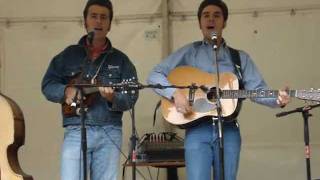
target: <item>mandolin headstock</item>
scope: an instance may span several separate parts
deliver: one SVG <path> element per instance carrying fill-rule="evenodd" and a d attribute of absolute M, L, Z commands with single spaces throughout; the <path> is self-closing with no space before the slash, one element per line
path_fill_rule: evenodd
<path fill-rule="evenodd" d="M 115 90 L 124 94 L 136 94 L 139 89 L 140 85 L 140 84 L 136 79 L 134 76 L 133 78 L 125 79 L 123 79 L 121 83 L 115 84 L 114 83 L 114 88 Z"/>

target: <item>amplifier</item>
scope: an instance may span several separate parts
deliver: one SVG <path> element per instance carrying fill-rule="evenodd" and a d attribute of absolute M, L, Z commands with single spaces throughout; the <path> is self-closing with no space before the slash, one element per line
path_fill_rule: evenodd
<path fill-rule="evenodd" d="M 137 149 L 137 162 L 157 162 L 180 161 L 184 161 L 184 139 L 176 135 L 176 133 L 168 132 L 162 132 L 157 134 L 155 133 L 148 133 L 142 136 L 142 137 L 138 144 Z"/>

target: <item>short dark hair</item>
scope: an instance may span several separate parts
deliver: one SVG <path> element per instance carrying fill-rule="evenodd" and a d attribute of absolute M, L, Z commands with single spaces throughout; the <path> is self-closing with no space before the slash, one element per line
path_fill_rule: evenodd
<path fill-rule="evenodd" d="M 84 20 L 86 19 L 88 12 L 89 7 L 93 5 L 97 5 L 102 6 L 108 8 L 110 13 L 109 15 L 110 17 L 109 16 L 110 22 L 111 22 L 113 18 L 113 7 L 111 2 L 109 1 L 111 0 L 88 0 L 88 1 L 85 7 L 83 12 L 83 16 Z"/>
<path fill-rule="evenodd" d="M 198 9 L 198 13 L 197 14 L 199 22 L 200 20 L 203 9 L 207 7 L 209 5 L 214 5 L 219 7 L 220 8 L 221 8 L 223 15 L 224 21 L 226 22 L 228 18 L 228 8 L 226 4 L 221 0 L 203 0 L 200 5 Z"/>

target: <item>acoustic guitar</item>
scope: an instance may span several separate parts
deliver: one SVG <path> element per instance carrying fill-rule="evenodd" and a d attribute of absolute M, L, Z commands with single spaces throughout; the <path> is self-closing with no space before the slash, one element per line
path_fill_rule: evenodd
<path fill-rule="evenodd" d="M 25 128 L 23 115 L 21 110 L 15 102 L 10 98 L 5 96 L 0 93 L 0 117 L 1 117 L 0 136 L 0 180 L 33 180 L 32 176 L 25 174 L 22 170 L 19 164 L 17 155 L 18 150 L 20 146 L 24 145 L 25 132 Z"/>
<path fill-rule="evenodd" d="M 187 115 L 185 115 L 177 111 L 173 101 L 166 98 L 161 98 L 161 108 L 164 119 L 170 123 L 182 127 L 187 127 L 188 125 L 195 124 L 199 118 L 210 116 L 217 117 L 216 102 L 216 88 L 217 79 L 215 74 L 205 72 L 193 67 L 187 66 L 181 66 L 172 70 L 167 77 L 170 83 L 179 86 L 188 86 L 193 84 L 197 87 L 202 87 L 195 90 L 194 95 L 194 99 L 192 105 L 193 112 Z M 220 73 L 219 92 L 221 98 L 222 116 L 226 119 L 230 119 L 230 117 L 234 117 L 234 113 L 238 113 L 239 103 L 239 99 L 246 98 L 276 98 L 278 95 L 278 90 L 239 90 L 239 82 L 235 74 L 227 72 L 225 73 Z M 295 97 L 303 100 L 320 101 L 320 90 L 289 90 L 288 93 L 291 97 Z M 182 92 L 189 98 L 189 89 L 183 89 Z"/>

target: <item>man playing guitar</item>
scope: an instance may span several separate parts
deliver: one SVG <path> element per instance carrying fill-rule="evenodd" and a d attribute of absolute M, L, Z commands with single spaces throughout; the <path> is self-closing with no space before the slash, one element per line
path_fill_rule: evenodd
<path fill-rule="evenodd" d="M 169 56 L 152 70 L 148 78 L 148 84 L 154 84 L 169 85 L 173 84 L 168 77 L 171 72 L 178 67 L 185 66 L 190 66 L 199 69 L 205 73 L 216 74 L 215 62 L 217 61 L 221 73 L 225 73 L 230 72 L 237 75 L 236 69 L 226 42 L 222 37 L 222 33 L 226 25 L 228 17 L 228 9 L 225 3 L 220 0 L 203 0 L 199 6 L 198 13 L 199 26 L 203 35 L 203 40 L 190 43 L 176 51 Z M 217 130 L 217 126 L 212 124 L 212 118 L 207 116 L 199 118 L 203 121 L 186 129 L 185 140 L 185 153 L 187 174 L 188 180 L 211 180 L 211 168 L 214 167 L 214 179 L 219 180 L 220 165 L 219 158 L 219 144 Z M 239 161 L 241 141 L 240 133 L 236 121 L 236 117 L 231 121 L 223 121 L 224 137 L 224 154 L 225 180 L 236 180 Z M 250 57 L 245 51 L 239 51 L 241 64 L 240 68 L 244 90 L 267 90 L 268 88 L 263 78 Z M 172 89 L 171 88 L 154 90 L 160 95 L 173 103 L 175 107 L 174 111 L 178 112 L 183 117 L 192 116 L 194 107 L 190 105 L 186 93 L 179 89 Z M 271 107 L 283 107 L 288 104 L 290 99 L 286 90 L 280 90 L 276 97 L 270 98 L 251 98 L 252 101 Z M 212 35 L 214 31 L 217 36 L 216 42 L 217 48 L 217 60 L 212 49 Z M 194 75 L 186 72 L 184 79 Z"/>

